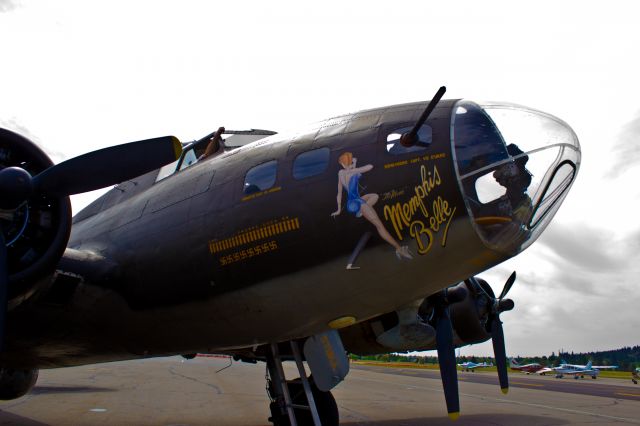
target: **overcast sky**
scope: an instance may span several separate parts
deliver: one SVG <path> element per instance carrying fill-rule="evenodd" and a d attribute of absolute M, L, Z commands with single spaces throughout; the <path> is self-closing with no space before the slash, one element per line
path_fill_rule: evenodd
<path fill-rule="evenodd" d="M 202 137 L 222 124 L 230 128 L 261 128 L 279 131 L 338 114 L 387 105 L 429 99 L 440 85 L 448 86 L 446 97 L 515 102 L 548 112 L 568 122 L 581 140 L 583 160 L 578 179 L 560 211 L 541 239 L 518 257 L 483 274 L 498 293 L 511 271 L 517 269 L 518 279 L 510 294 L 517 304 L 514 311 L 503 314 L 508 355 L 544 355 L 562 348 L 576 352 L 611 349 L 640 344 L 640 292 L 640 226 L 636 217 L 640 188 L 640 113 L 639 6 L 634 2 L 399 1 L 248 2 L 164 1 L 0 0 L 0 125 L 18 131 L 42 145 L 56 162 L 105 146 L 169 134 L 186 141 Z M 462 349 L 462 354 L 493 354 L 489 343 Z M 75 212 L 97 196 L 91 194 L 72 197 Z"/>

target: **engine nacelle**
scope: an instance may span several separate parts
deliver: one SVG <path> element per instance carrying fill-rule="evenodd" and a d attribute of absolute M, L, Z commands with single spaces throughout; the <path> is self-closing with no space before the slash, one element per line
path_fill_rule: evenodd
<path fill-rule="evenodd" d="M 371 319 L 340 330 L 341 336 L 345 347 L 349 352 L 359 355 L 363 355 L 407 351 L 436 350 L 436 344 L 435 322 L 433 316 L 436 299 L 429 297 L 407 305 L 397 310 Z M 450 289 L 464 288 L 464 299 L 449 306 L 452 325 L 454 333 L 454 346 L 461 346 L 483 342 L 491 338 L 487 328 L 492 301 L 482 288 L 489 285 L 484 281 L 477 278 L 476 282 L 469 280 L 450 287 Z"/>
<path fill-rule="evenodd" d="M 22 370 L 18 369 L 0 368 L 0 400 L 12 400 L 20 397 L 28 393 L 33 387 L 37 381 L 39 370 L 37 369 Z"/>
<path fill-rule="evenodd" d="M 67 245 L 71 227 L 71 205 L 68 197 L 54 197 L 34 194 L 26 202 L 11 210 L 0 210 L 0 232 L 3 232 L 8 252 L 8 270 L 10 275 L 8 290 L 9 307 L 14 308 L 36 291 L 41 283 L 46 284 L 46 278 L 52 274 Z M 0 170 L 9 167 L 19 167 L 34 176 L 53 165 L 51 159 L 33 142 L 22 136 L 5 129 L 0 129 Z"/>
<path fill-rule="evenodd" d="M 478 285 L 489 287 L 488 283 L 481 279 L 476 279 L 478 283 L 469 280 L 460 283 L 456 286 L 464 286 L 467 291 L 466 297 L 462 300 L 450 306 L 450 313 L 452 324 L 456 337 L 454 343 L 458 346 L 480 343 L 489 340 L 491 337 L 488 322 L 492 301 L 489 297 Z"/>

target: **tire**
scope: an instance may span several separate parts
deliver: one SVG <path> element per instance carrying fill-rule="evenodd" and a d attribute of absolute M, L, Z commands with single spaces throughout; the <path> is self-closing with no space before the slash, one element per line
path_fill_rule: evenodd
<path fill-rule="evenodd" d="M 312 392 L 322 426 L 339 426 L 339 414 L 337 404 L 331 392 L 326 392 L 320 391 L 310 378 L 310 383 Z M 290 396 L 293 404 L 302 405 L 308 405 L 306 395 L 300 378 L 287 383 Z M 270 405 L 271 416 L 268 420 L 275 426 L 291 426 L 287 411 L 283 415 L 277 402 L 271 402 Z M 310 410 L 302 409 L 294 409 L 297 424 L 300 426 L 314 426 L 313 419 Z"/>
<path fill-rule="evenodd" d="M 311 388 L 322 426 L 339 426 L 339 414 L 337 404 L 331 392 L 324 392 L 319 390 L 315 385 L 311 379 L 310 382 Z M 294 404 L 309 405 L 300 378 L 288 383 L 291 398 Z M 314 426 L 313 419 L 310 410 L 300 409 L 294 409 L 298 425 L 303 426 Z"/>

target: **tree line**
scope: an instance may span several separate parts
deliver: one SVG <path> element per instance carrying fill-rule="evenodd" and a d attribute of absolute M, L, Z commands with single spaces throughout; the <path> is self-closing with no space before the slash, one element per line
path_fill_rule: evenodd
<path fill-rule="evenodd" d="M 523 357 L 517 356 L 513 357 L 521 364 L 533 363 L 537 362 L 545 366 L 555 366 L 563 362 L 574 364 L 585 365 L 590 361 L 595 365 L 617 365 L 619 371 L 631 371 L 640 366 L 640 346 L 633 346 L 613 350 L 581 353 L 568 352 L 562 350 L 557 353 L 553 352 L 548 356 Z M 382 354 L 361 356 L 351 355 L 351 359 L 360 360 L 367 360 L 383 362 L 398 362 L 422 364 L 438 364 L 437 356 L 433 356 L 402 353 L 390 353 L 388 354 Z M 469 361 L 477 363 L 486 362 L 495 364 L 495 360 L 491 357 L 473 356 L 457 356 L 457 363 Z"/>

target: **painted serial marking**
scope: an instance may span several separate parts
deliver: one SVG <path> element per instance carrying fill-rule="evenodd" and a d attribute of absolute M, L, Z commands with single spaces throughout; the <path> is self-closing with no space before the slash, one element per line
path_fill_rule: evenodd
<path fill-rule="evenodd" d="M 225 266 L 230 264 L 244 260 L 267 253 L 273 251 L 278 250 L 278 246 L 276 241 L 270 241 L 264 243 L 253 246 L 246 249 L 242 250 L 220 257 L 219 260 L 221 266 Z"/>
<path fill-rule="evenodd" d="M 253 243 L 259 240 L 270 238 L 288 232 L 300 229 L 300 222 L 297 217 L 292 219 L 284 218 L 276 222 L 258 227 L 260 228 L 243 231 L 239 234 L 233 236 L 222 240 L 213 240 L 209 241 L 209 250 L 211 254 L 214 254 L 244 245 Z"/>

